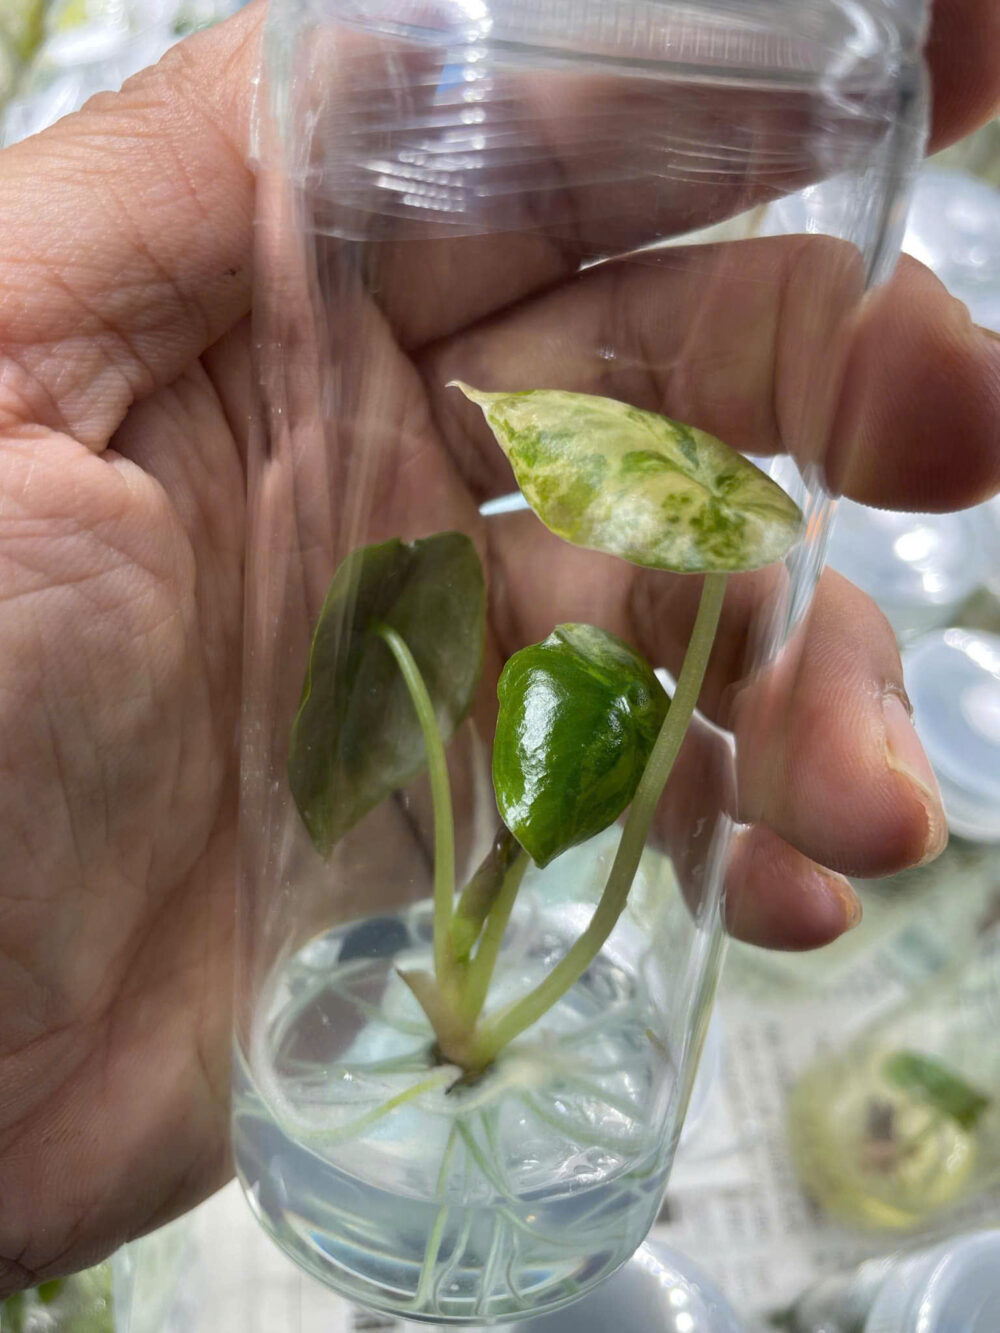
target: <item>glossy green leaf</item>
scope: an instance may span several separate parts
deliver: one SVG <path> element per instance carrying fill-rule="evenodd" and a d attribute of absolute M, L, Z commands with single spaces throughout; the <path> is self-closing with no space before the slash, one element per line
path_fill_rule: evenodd
<path fill-rule="evenodd" d="M 447 532 L 409 543 L 396 539 L 354 551 L 338 568 L 329 587 L 313 637 L 301 704 L 292 728 L 288 778 L 298 808 L 315 847 L 323 856 L 365 813 L 416 777 L 427 761 L 419 721 L 401 672 L 377 629 L 388 625 L 404 639 L 423 677 L 445 743 L 452 736 L 470 706 L 482 666 L 485 622 L 485 589 L 481 563 L 471 540 L 459 532 Z"/>
<path fill-rule="evenodd" d="M 534 390 L 515 393 L 484 393 L 456 380 L 455 385 L 480 408 L 510 462 L 521 491 L 540 519 L 557 535 L 577 545 L 613 554 L 640 565 L 683 572 L 734 571 L 762 567 L 782 557 L 800 536 L 802 513 L 784 490 L 736 451 L 706 432 L 609 398 L 551 390 Z"/>
<path fill-rule="evenodd" d="M 608 632 L 586 624 L 558 625 L 548 639 L 519 651 L 506 663 L 497 687 L 500 706 L 493 752 L 493 780 L 501 818 L 540 867 L 573 845 L 584 841 L 611 824 L 631 801 L 670 703 L 649 664 L 625 642 Z"/>
<path fill-rule="evenodd" d="M 974 1088 L 940 1062 L 917 1052 L 899 1051 L 888 1057 L 883 1064 L 883 1074 L 889 1082 L 948 1116 L 967 1131 L 972 1131 L 992 1100 Z"/>

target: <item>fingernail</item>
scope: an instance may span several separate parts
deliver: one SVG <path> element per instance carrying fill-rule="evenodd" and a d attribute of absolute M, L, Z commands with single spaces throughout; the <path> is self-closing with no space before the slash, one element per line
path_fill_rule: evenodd
<path fill-rule="evenodd" d="M 840 933 L 846 933 L 859 925 L 862 919 L 863 911 L 862 904 L 847 878 L 837 873 L 819 867 L 819 872 L 823 887 L 829 899 L 836 904 L 836 909 L 841 920 Z"/>
<path fill-rule="evenodd" d="M 921 864 L 934 859 L 946 845 L 948 833 L 939 789 L 935 775 L 911 721 L 909 711 L 900 696 L 893 691 L 885 696 L 883 707 L 885 731 L 886 759 L 890 768 L 904 776 L 912 785 L 925 811 L 927 827 Z"/>

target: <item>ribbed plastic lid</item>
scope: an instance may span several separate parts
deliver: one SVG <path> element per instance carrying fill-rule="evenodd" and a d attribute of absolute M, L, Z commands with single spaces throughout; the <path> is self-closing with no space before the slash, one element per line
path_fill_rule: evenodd
<path fill-rule="evenodd" d="M 1000 841 L 1000 636 L 986 632 L 954 628 L 925 635 L 913 642 L 903 655 L 906 687 L 914 709 L 914 722 L 939 781 L 948 824 L 954 834 L 978 841 Z"/>
<path fill-rule="evenodd" d="M 1000 1325 L 1000 1229 L 976 1234 L 945 1244 L 901 1264 L 894 1271 L 877 1297 L 864 1326 L 864 1333 L 996 1333 Z"/>
<path fill-rule="evenodd" d="M 899 63 L 918 49 L 924 31 L 926 7 L 918 0 L 831 0 L 805 5 L 782 0 L 757 0 L 752 4 L 721 4 L 714 0 L 514 0 L 310 0 L 321 14 L 433 41 L 488 37 L 492 43 L 595 58 L 657 63 L 683 71 L 684 67 L 753 81 L 766 73 L 769 84 L 824 78 L 831 87 L 862 86 L 897 75 Z"/>

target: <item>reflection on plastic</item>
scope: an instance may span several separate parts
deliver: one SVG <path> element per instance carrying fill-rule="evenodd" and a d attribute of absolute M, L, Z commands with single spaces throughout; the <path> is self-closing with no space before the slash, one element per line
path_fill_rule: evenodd
<path fill-rule="evenodd" d="M 688 1257 L 657 1242 L 648 1240 L 622 1269 L 589 1296 L 557 1312 L 509 1325 L 510 1333 L 746 1333 L 746 1327 L 719 1288 Z M 417 1333 L 427 1325 L 403 1325 L 407 1333 Z"/>
<path fill-rule="evenodd" d="M 991 842 L 1000 839 L 1000 636 L 980 631 L 953 628 L 920 637 L 904 652 L 903 665 L 916 725 L 939 782 L 951 832 L 975 841 Z"/>
<path fill-rule="evenodd" d="M 986 579 L 987 571 L 978 517 L 975 513 L 935 514 L 896 513 L 870 508 L 845 500 L 840 503 L 828 550 L 827 563 L 868 593 L 884 612 L 901 642 L 950 621 L 967 597 Z"/>

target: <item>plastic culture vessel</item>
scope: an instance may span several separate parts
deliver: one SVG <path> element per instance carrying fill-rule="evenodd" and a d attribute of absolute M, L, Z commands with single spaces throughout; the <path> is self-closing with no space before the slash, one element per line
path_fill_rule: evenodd
<path fill-rule="evenodd" d="M 993 1333 L 1000 1300 L 1000 1230 L 988 1230 L 954 1237 L 931 1247 L 866 1261 L 854 1270 L 820 1280 L 787 1311 L 770 1319 L 770 1325 L 790 1333 L 911 1333 L 914 1328 L 926 1333 Z"/>
<path fill-rule="evenodd" d="M 282 1124 L 346 1175 L 360 1158 L 403 1155 L 407 1181 L 425 1172 L 425 1200 L 397 1199 L 381 1224 L 417 1274 L 413 1308 L 460 1299 L 492 1277 L 512 1314 L 524 1303 L 518 1289 L 537 1267 L 558 1271 L 590 1259 L 608 1223 L 638 1244 L 657 1206 L 662 1146 L 645 1125 L 645 1097 L 657 1095 L 672 1066 L 651 983 L 605 949 L 624 915 L 662 792 L 690 725 L 713 646 L 729 572 L 763 567 L 783 556 L 801 534 L 801 512 L 784 491 L 741 455 L 699 430 L 603 397 L 552 390 L 488 394 L 455 385 L 482 408 L 538 518 L 565 540 L 648 567 L 704 575 L 697 613 L 672 698 L 645 659 L 623 639 L 593 624 L 567 623 L 509 657 L 500 674 L 491 770 L 500 825 L 485 856 L 463 885 L 456 877 L 455 818 L 446 747 L 471 706 L 484 662 L 487 600 L 483 567 L 471 537 L 449 530 L 410 542 L 394 538 L 357 549 L 335 570 L 314 629 L 300 704 L 291 728 L 287 781 L 316 854 L 328 862 L 352 827 L 426 771 L 431 796 L 432 898 L 404 916 L 372 917 L 311 942 L 290 962 L 263 1052 Z M 574 914 L 545 906 L 544 880 L 521 901 L 524 880 L 607 830 L 628 809 L 607 873 L 598 860 L 590 872 L 603 886 L 586 927 L 574 931 Z M 316 1066 L 305 1054 L 317 1021 L 344 1043 L 339 1060 Z M 537 1153 L 536 1185 L 520 1194 L 510 1176 L 527 1143 Z M 597 1187 L 564 1191 L 569 1163 Z M 355 1188 L 345 1177 L 329 1200 L 349 1202 Z"/>
<path fill-rule="evenodd" d="M 260 98 L 256 322 L 262 413 L 250 460 L 233 1143 L 237 1169 L 259 1220 L 298 1263 L 354 1301 L 411 1320 L 473 1326 L 538 1317 L 579 1297 L 633 1254 L 656 1215 L 693 1080 L 721 953 L 724 879 L 737 799 L 726 699 L 753 690 L 753 733 L 766 738 L 797 675 L 802 622 L 822 560 L 829 504 L 821 482 L 856 305 L 894 253 L 884 224 L 920 141 L 918 30 L 909 11 L 881 7 L 861 34 L 858 9 L 822 4 L 791 33 L 786 7 L 750 5 L 740 23 L 713 5 L 347 4 L 281 0 L 272 6 L 267 79 Z M 827 235 L 754 238 L 770 198 L 804 186 Z M 774 345 L 777 296 L 790 323 Z M 690 234 L 724 221 L 727 240 Z"/>
<path fill-rule="evenodd" d="M 830 1213 L 853 1225 L 901 1232 L 913 1229 L 1000 1180 L 1000 1063 L 995 1036 L 1000 1013 L 1000 932 L 995 929 L 982 940 L 977 952 L 888 1015 L 869 1026 L 840 1054 L 827 1056 L 806 1074 L 794 1090 L 790 1104 L 791 1145 L 802 1184 Z"/>

